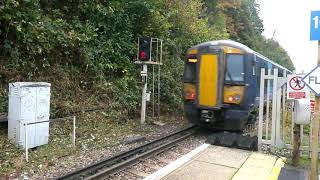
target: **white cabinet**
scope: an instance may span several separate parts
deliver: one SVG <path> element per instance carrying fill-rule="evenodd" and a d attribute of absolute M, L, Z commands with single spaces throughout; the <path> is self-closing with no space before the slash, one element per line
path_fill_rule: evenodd
<path fill-rule="evenodd" d="M 43 82 L 18 82 L 14 83 L 9 83 L 9 97 L 8 120 L 8 136 L 11 141 L 15 144 L 20 147 L 25 147 L 25 128 L 24 123 L 30 123 L 48 121 L 50 114 L 50 84 Z M 27 126 L 28 138 L 28 148 L 36 147 L 48 143 L 49 131 L 49 121 L 44 123 L 40 123 L 32 124 Z"/>

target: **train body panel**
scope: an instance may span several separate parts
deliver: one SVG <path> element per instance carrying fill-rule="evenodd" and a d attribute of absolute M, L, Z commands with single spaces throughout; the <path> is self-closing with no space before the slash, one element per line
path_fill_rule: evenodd
<path fill-rule="evenodd" d="M 200 44 L 189 49 L 186 57 L 184 76 L 184 106 L 187 119 L 192 123 L 208 127 L 227 130 L 242 130 L 250 119 L 254 118 L 259 102 L 260 68 L 272 69 L 278 68 L 280 73 L 289 70 L 271 61 L 265 57 L 255 52 L 246 46 L 231 40 L 222 40 L 220 41 L 213 41 Z"/>
<path fill-rule="evenodd" d="M 199 94 L 198 99 L 200 107 L 201 106 L 209 107 L 213 107 L 217 106 L 218 100 L 218 95 L 217 97 L 218 91 L 218 87 L 217 89 L 218 83 L 218 56 L 214 54 L 210 55 L 205 54 L 207 55 L 201 55 L 200 65 L 199 82 Z"/>

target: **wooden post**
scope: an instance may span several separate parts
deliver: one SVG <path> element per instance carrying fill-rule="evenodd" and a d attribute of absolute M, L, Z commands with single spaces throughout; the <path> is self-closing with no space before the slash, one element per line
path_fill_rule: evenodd
<path fill-rule="evenodd" d="M 301 142 L 300 131 L 300 125 L 299 125 L 295 123 L 297 111 L 296 106 L 297 103 L 295 99 L 293 102 L 292 110 L 293 109 L 292 113 L 293 137 L 293 143 L 292 160 L 292 165 L 296 167 L 299 166 L 300 158 L 300 146 Z"/>
<path fill-rule="evenodd" d="M 299 166 L 300 158 L 300 150 L 299 152 L 301 142 L 300 135 L 300 125 L 296 124 L 294 126 L 294 140 L 292 156 L 292 165 L 296 167 Z"/>
<path fill-rule="evenodd" d="M 72 139 L 74 149 L 76 146 L 75 142 L 76 144 L 76 130 L 75 132 L 76 128 L 76 118 L 77 117 L 73 116 L 73 128 Z"/>
<path fill-rule="evenodd" d="M 318 151 L 319 133 L 319 123 L 320 113 L 319 109 L 320 105 L 320 97 L 318 96 L 316 96 L 315 105 L 315 116 L 312 121 L 312 143 L 311 150 L 312 148 L 311 160 L 311 172 L 310 179 L 312 180 L 316 180 L 318 177 Z M 320 41 L 318 41 L 318 55 L 317 64 L 320 65 Z"/>

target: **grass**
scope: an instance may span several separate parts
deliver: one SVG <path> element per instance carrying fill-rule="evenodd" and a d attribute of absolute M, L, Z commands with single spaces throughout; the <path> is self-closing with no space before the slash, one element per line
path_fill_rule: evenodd
<path fill-rule="evenodd" d="M 311 160 L 309 156 L 303 155 L 301 156 L 300 157 L 300 162 L 298 167 L 297 168 L 305 169 L 310 170 L 311 164 Z M 287 163 L 288 166 L 292 166 L 292 159 L 290 158 L 288 158 Z M 320 158 L 318 161 L 318 172 L 320 172 Z"/>
<path fill-rule="evenodd" d="M 293 143 L 292 142 L 291 133 L 291 129 L 292 113 L 287 109 L 286 113 L 285 111 L 284 128 L 284 133 L 283 135 L 284 143 L 289 144 Z M 310 169 L 311 161 L 311 160 L 307 153 L 306 152 L 302 152 L 300 158 L 300 163 L 298 167 L 299 168 L 306 169 Z M 309 139 L 310 141 L 310 125 L 304 125 L 303 128 L 303 141 L 301 142 L 301 146 L 309 146 L 310 144 Z M 288 166 L 292 166 L 292 159 L 290 158 L 288 158 L 287 164 Z M 318 172 L 320 172 L 320 165 L 318 168 Z M 318 164 L 320 164 L 320 160 L 318 160 Z M 283 131 L 282 127 L 281 130 L 282 131 Z M 320 143 L 319 146 L 320 148 Z"/>
<path fill-rule="evenodd" d="M 284 123 L 284 127 L 282 127 L 282 124 L 281 125 L 281 130 L 280 128 L 281 133 L 284 132 L 284 134 L 282 134 L 284 143 L 286 144 L 290 144 L 292 143 L 291 132 L 291 128 L 292 114 L 290 110 L 290 109 L 287 108 L 285 113 L 286 114 L 282 114 L 282 112 L 280 116 L 284 121 L 280 123 L 282 123 Z M 300 158 L 300 163 L 299 168 L 308 169 L 310 169 L 311 161 L 311 160 L 306 152 L 303 152 Z M 304 135 L 303 140 L 301 143 L 301 146 L 309 146 L 310 142 L 309 143 L 310 138 L 309 137 L 310 129 L 310 125 L 304 125 L 303 127 L 303 131 Z M 269 116 L 270 120 L 269 122 L 268 137 L 266 137 L 266 134 L 265 125 L 264 123 L 263 130 L 263 138 L 266 139 L 271 139 L 271 113 Z M 291 156 L 288 160 L 287 164 L 288 166 L 292 166 Z M 288 104 L 287 104 L 287 107 L 291 106 Z M 318 162 L 320 165 L 320 160 Z M 319 173 L 320 171 L 320 166 L 319 168 Z M 320 148 L 320 143 L 319 146 Z M 283 118 L 284 116 L 284 120 Z"/>
<path fill-rule="evenodd" d="M 8 141 L 7 134 L 7 125 L 4 123 L 2 123 L 0 127 L 0 176 L 4 176 L 4 172 L 11 170 L 13 167 L 18 168 L 20 165 L 22 155 L 23 155 L 21 151 L 20 151 L 12 144 Z"/>

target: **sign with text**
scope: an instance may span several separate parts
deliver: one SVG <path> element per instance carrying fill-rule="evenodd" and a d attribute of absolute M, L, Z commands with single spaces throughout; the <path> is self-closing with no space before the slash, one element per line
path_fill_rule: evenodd
<path fill-rule="evenodd" d="M 287 99 L 301 99 L 305 98 L 309 99 L 310 97 L 310 92 L 309 88 L 307 88 L 305 84 L 302 80 L 303 75 L 299 75 L 295 74 L 293 75 L 288 75 L 287 78 Z"/>
<path fill-rule="evenodd" d="M 304 83 L 318 96 L 320 96 L 320 66 L 318 66 L 309 73 L 305 76 L 303 78 Z"/>
<path fill-rule="evenodd" d="M 310 30 L 310 40 L 320 40 L 320 11 L 311 11 L 311 15 Z"/>

